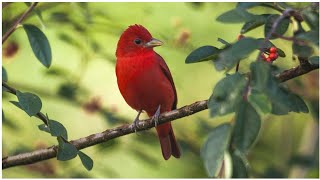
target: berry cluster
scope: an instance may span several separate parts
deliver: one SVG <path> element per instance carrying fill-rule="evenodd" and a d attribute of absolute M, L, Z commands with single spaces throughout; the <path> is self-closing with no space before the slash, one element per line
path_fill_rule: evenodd
<path fill-rule="evenodd" d="M 262 59 L 268 62 L 272 62 L 276 60 L 278 57 L 277 49 L 276 47 L 272 47 L 267 51 L 269 52 L 261 53 L 261 55 Z M 265 56 L 265 53 L 269 54 L 268 55 L 268 57 Z"/>

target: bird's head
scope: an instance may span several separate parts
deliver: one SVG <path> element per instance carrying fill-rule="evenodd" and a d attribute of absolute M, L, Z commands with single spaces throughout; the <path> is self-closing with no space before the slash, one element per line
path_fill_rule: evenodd
<path fill-rule="evenodd" d="M 122 34 L 118 42 L 116 53 L 117 58 L 118 57 L 127 57 L 134 56 L 138 55 L 142 53 L 152 52 L 153 51 L 153 47 L 160 46 L 163 44 L 160 40 L 154 39 L 150 33 L 146 28 L 141 25 L 139 25 L 135 24 L 128 27 Z"/>

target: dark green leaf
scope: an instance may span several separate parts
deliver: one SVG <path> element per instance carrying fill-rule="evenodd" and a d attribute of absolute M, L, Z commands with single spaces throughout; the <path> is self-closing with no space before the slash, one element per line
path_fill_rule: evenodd
<path fill-rule="evenodd" d="M 261 122 L 260 117 L 253 107 L 247 102 L 243 100 L 241 104 L 240 104 L 236 113 L 235 120 L 235 124 L 233 133 L 232 144 L 243 153 L 246 153 L 252 145 L 257 137 L 261 126 Z"/>
<path fill-rule="evenodd" d="M 221 66 L 222 67 L 227 70 L 229 70 L 235 66 L 238 62 L 246 57 L 255 50 L 256 50 L 259 45 L 259 43 L 256 39 L 250 38 L 243 38 L 241 39 L 231 46 L 224 49 L 222 51 L 218 56 L 218 59 L 217 59 L 213 61 L 216 67 L 218 67 L 220 68 L 216 70 L 221 70 Z"/>
<path fill-rule="evenodd" d="M 272 27 L 274 23 L 280 16 L 280 15 L 275 14 L 268 16 L 265 26 L 264 33 L 265 37 L 268 37 L 272 29 Z M 285 18 L 279 22 L 277 27 L 274 32 L 275 33 L 278 35 L 283 35 L 287 30 L 289 26 L 290 20 L 289 18 Z M 270 37 L 270 39 L 274 39 L 278 37 L 272 34 Z"/>
<path fill-rule="evenodd" d="M 224 156 L 224 154 L 227 149 L 229 142 L 231 132 L 231 128 L 230 124 L 226 123 L 225 123 L 214 128 L 210 133 L 207 140 L 206 141 L 203 145 L 201 149 L 201 156 L 204 162 L 204 165 L 209 176 L 212 177 L 216 177 L 221 167 Z"/>
<path fill-rule="evenodd" d="M 66 129 L 60 122 L 53 120 L 49 120 L 48 124 L 49 126 L 50 131 L 52 136 L 57 136 L 55 137 L 61 136 L 66 140 L 68 140 L 67 130 Z"/>
<path fill-rule="evenodd" d="M 252 78 L 251 85 L 252 89 L 257 90 L 267 95 L 272 104 L 272 113 L 279 115 L 288 114 L 288 112 L 302 112 L 307 113 L 308 109 L 306 105 L 302 99 L 298 96 L 290 92 L 281 85 L 280 82 L 271 75 L 271 69 L 269 64 L 264 62 L 253 62 L 250 67 L 252 74 Z"/>
<path fill-rule="evenodd" d="M 270 113 L 272 108 L 271 103 L 270 101 L 266 95 L 260 92 L 253 89 L 250 93 L 248 97 L 248 101 L 257 111 L 265 113 Z"/>
<path fill-rule="evenodd" d="M 50 67 L 52 58 L 50 45 L 48 40 L 44 33 L 38 28 L 36 26 L 27 24 L 24 24 L 23 26 L 27 34 L 29 41 L 31 47 L 34 53 L 37 58 L 42 64 L 48 68 Z"/>
<path fill-rule="evenodd" d="M 248 166 L 248 161 L 245 156 L 245 155 L 242 154 L 240 155 L 241 152 L 239 151 L 235 151 L 235 152 L 231 154 L 232 160 L 232 178 L 247 178 L 249 177 L 248 172 L 249 167 Z"/>
<path fill-rule="evenodd" d="M 89 171 L 93 168 L 93 161 L 89 156 L 84 153 L 80 151 L 78 151 L 78 154 L 84 167 Z"/>
<path fill-rule="evenodd" d="M 8 76 L 5 68 L 2 66 L 2 80 L 6 82 L 8 81 Z"/>
<path fill-rule="evenodd" d="M 293 43 L 292 46 L 293 53 L 299 57 L 308 58 L 313 54 L 313 48 L 307 45 L 300 45 L 296 43 Z"/>
<path fill-rule="evenodd" d="M 224 40 L 220 38 L 218 38 L 218 41 L 227 46 L 230 46 L 231 44 Z"/>
<path fill-rule="evenodd" d="M 314 11 L 310 11 L 309 9 L 306 9 L 302 11 L 302 16 L 305 21 L 309 26 L 312 30 L 316 30 L 319 34 L 319 13 L 318 13 Z"/>
<path fill-rule="evenodd" d="M 77 148 L 73 145 L 69 143 L 64 141 L 61 137 L 57 137 L 59 143 L 57 155 L 57 160 L 64 161 L 66 161 L 75 158 L 77 156 L 78 152 Z"/>
<path fill-rule="evenodd" d="M 236 108 L 239 104 L 241 101 L 242 97 L 242 93 L 247 81 L 244 76 L 238 73 L 232 75 L 230 75 L 224 78 L 217 83 L 210 98 L 209 99 L 208 103 L 208 107 L 210 111 L 210 116 L 212 117 L 226 115 L 226 114 L 234 112 Z"/>
<path fill-rule="evenodd" d="M 241 9 L 234 9 L 226 12 L 217 17 L 216 21 L 227 23 L 239 23 L 244 22 L 251 21 L 256 18 L 256 15 L 249 13 L 246 11 L 240 8 Z"/>
<path fill-rule="evenodd" d="M 267 19 L 269 15 L 270 17 L 270 14 L 262 14 L 264 15 L 260 15 L 259 14 L 260 18 L 257 18 L 251 21 L 245 23 L 242 28 L 241 31 L 242 35 L 243 34 L 252 30 L 258 27 L 263 25 L 263 23 L 264 25 Z"/>
<path fill-rule="evenodd" d="M 312 56 L 314 57 L 310 57 L 309 60 L 310 63 L 315 65 L 319 65 L 319 56 Z"/>
<path fill-rule="evenodd" d="M 248 9 L 253 7 L 258 6 L 262 4 L 261 2 L 238 2 L 236 8 Z"/>
<path fill-rule="evenodd" d="M 218 48 L 211 46 L 203 46 L 199 48 L 190 53 L 186 59 L 185 63 L 194 63 L 204 61 L 215 59 L 220 51 Z"/>
<path fill-rule="evenodd" d="M 38 126 L 39 130 L 46 132 L 50 134 L 51 134 L 49 127 L 45 124 L 42 124 Z"/>
<path fill-rule="evenodd" d="M 297 35 L 296 38 L 302 40 L 310 42 L 318 46 L 319 46 L 319 32 L 317 31 L 318 32 L 314 31 L 310 31 L 306 32 L 303 32 Z"/>
<path fill-rule="evenodd" d="M 22 109 L 30 116 L 34 116 L 38 113 L 39 113 L 42 107 L 42 103 L 40 98 L 34 94 L 26 92 L 27 93 L 23 93 L 19 91 L 18 90 L 16 94 L 19 101 L 19 104 Z"/>

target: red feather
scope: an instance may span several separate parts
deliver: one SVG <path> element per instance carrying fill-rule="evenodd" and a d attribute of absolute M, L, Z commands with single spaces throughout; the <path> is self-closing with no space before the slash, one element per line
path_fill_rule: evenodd
<path fill-rule="evenodd" d="M 155 52 L 152 47 L 146 47 L 145 44 L 152 40 L 152 36 L 147 29 L 140 25 L 131 26 L 122 34 L 118 43 L 116 54 L 117 58 L 116 69 L 117 81 L 120 92 L 129 106 L 138 111 L 142 110 L 146 111 L 149 116 L 150 117 L 154 115 L 159 105 L 161 105 L 160 113 L 161 113 L 175 109 L 177 104 L 177 95 L 174 83 L 169 69 L 162 57 Z M 172 127 L 170 122 L 156 127 L 159 138 L 164 159 L 169 159 L 171 155 L 177 158 L 181 157 L 180 150 L 175 138 Z M 141 40 L 141 44 L 137 44 L 133 41 L 137 39 Z"/>

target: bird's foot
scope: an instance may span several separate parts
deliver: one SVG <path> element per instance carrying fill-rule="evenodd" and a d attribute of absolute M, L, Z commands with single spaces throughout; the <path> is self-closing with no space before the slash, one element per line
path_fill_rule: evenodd
<path fill-rule="evenodd" d="M 161 105 L 159 105 L 155 113 L 152 118 L 153 121 L 154 119 L 155 124 L 155 128 L 157 126 L 160 114 Z"/>
<path fill-rule="evenodd" d="M 140 122 L 139 117 L 142 111 L 141 109 L 138 113 L 138 114 L 135 119 L 133 123 L 132 122 L 132 126 L 134 129 L 135 133 L 137 133 L 137 128 L 139 128 L 139 120 Z"/>

